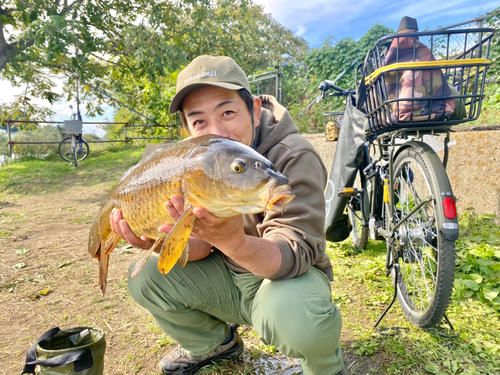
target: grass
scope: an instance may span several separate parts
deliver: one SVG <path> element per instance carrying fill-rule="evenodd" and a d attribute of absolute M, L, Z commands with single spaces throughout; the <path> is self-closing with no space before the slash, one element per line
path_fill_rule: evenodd
<path fill-rule="evenodd" d="M 144 148 L 127 145 L 123 146 L 114 146 L 104 149 L 91 150 L 88 158 L 81 162 L 77 169 L 53 154 L 45 159 L 24 158 L 12 161 L 6 165 L 0 166 L 0 193 L 12 193 L 21 195 L 45 193 L 65 189 L 69 184 L 83 186 L 93 185 L 105 181 L 114 181 L 128 168 L 136 163 L 140 158 Z"/>
<path fill-rule="evenodd" d="M 455 290 L 447 314 L 455 329 L 457 338 L 442 337 L 432 330 L 426 331 L 411 325 L 404 316 L 397 301 L 381 324 L 383 328 L 398 327 L 394 335 L 383 335 L 372 329 L 375 322 L 392 298 L 393 288 L 391 279 L 385 276 L 385 246 L 383 242 L 370 241 L 366 251 L 357 254 L 349 239 L 341 243 L 328 243 L 328 252 L 334 268 L 335 279 L 332 289 L 332 297 L 343 314 L 343 354 L 353 366 L 350 371 L 354 374 L 384 374 L 491 375 L 500 375 L 500 321 L 498 312 L 478 294 L 463 298 L 460 290 Z M 249 329 L 242 333 L 248 348 L 243 361 L 216 364 L 203 369 L 202 374 L 279 374 L 283 365 L 276 360 L 268 361 L 278 354 L 275 347 L 267 347 L 258 341 L 258 336 L 253 330 Z M 463 235 L 457 243 L 457 250 L 473 252 L 466 257 L 457 257 L 457 268 L 464 267 L 469 263 L 473 264 L 480 258 L 473 255 L 478 235 L 487 227 L 492 234 L 498 229 L 491 215 L 475 215 L 469 211 L 462 215 L 461 223 Z M 488 237 L 489 243 L 481 245 L 495 249 L 500 244 Z M 439 327 L 445 333 L 451 333 L 443 327 Z"/>
<path fill-rule="evenodd" d="M 471 285 L 475 290 L 468 293 L 464 285 L 455 289 L 447 314 L 458 335 L 454 338 L 441 337 L 432 331 L 425 331 L 411 326 L 403 315 L 398 302 L 394 304 L 389 314 L 382 322 L 383 327 L 401 327 L 394 336 L 381 335 L 373 330 L 372 326 L 388 304 L 393 294 L 392 282 L 384 273 L 385 263 L 385 243 L 371 241 L 367 250 L 353 256 L 354 250 L 348 240 L 342 243 L 329 243 L 328 251 L 332 260 L 336 280 L 333 286 L 333 297 L 342 312 L 344 331 L 348 331 L 349 342 L 344 349 L 359 358 L 371 358 L 376 361 L 384 360 L 381 373 L 396 374 L 436 374 L 440 375 L 469 374 L 500 374 L 500 315 L 495 300 L 500 284 L 500 275 L 495 271 L 500 261 L 500 229 L 495 223 L 493 215 L 475 215 L 470 210 L 461 215 L 461 237 L 457 244 L 457 281 L 472 274 L 482 277 L 478 287 Z M 486 296 L 482 291 L 485 287 L 492 293 Z M 483 251 L 477 252 L 479 246 Z"/>

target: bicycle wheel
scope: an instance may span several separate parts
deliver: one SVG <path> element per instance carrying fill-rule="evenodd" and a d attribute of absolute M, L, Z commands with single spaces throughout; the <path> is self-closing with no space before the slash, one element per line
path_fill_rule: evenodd
<path fill-rule="evenodd" d="M 369 182 L 365 178 L 362 184 L 361 175 L 362 171 L 358 170 L 353 187 L 359 189 L 363 189 L 363 192 L 359 195 L 351 198 L 348 204 L 349 217 L 352 227 L 351 235 L 354 247 L 357 249 L 362 250 L 366 249 L 368 241 L 369 232 L 369 228 L 363 226 L 363 210 L 364 212 L 364 217 L 368 219 L 369 213 L 368 192 L 366 186 Z"/>
<path fill-rule="evenodd" d="M 82 161 L 82 160 L 86 159 L 89 154 L 89 148 L 88 144 L 81 136 L 79 140 L 77 140 L 77 149 L 78 161 Z"/>
<path fill-rule="evenodd" d="M 442 228 L 444 218 L 441 210 L 437 209 L 436 204 L 441 204 L 440 192 L 449 190 L 449 182 L 443 183 L 443 179 L 436 179 L 435 175 L 446 176 L 446 172 L 441 163 L 431 163 L 431 158 L 439 158 L 434 152 L 425 151 L 417 145 L 403 150 L 396 158 L 394 165 L 394 200 L 394 225 L 399 222 L 423 201 L 429 200 L 396 230 L 397 235 L 394 244 L 397 250 L 399 267 L 393 273 L 398 271 L 397 293 L 398 299 L 407 318 L 414 324 L 423 328 L 433 327 L 440 322 L 444 315 L 449 302 L 453 286 L 455 266 L 455 248 L 454 241 L 448 240 L 441 234 L 438 228 Z"/>
<path fill-rule="evenodd" d="M 65 138 L 59 145 L 59 154 L 64 161 L 74 162 L 75 156 L 73 153 L 73 149 L 72 142 L 71 138 Z M 85 140 L 81 139 L 81 149 L 80 146 L 79 141 L 76 141 L 76 161 L 82 161 L 87 157 L 89 153 L 89 146 Z"/>

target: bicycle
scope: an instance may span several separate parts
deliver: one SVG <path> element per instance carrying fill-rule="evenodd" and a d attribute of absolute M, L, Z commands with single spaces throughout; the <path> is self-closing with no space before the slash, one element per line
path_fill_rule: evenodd
<path fill-rule="evenodd" d="M 64 137 L 63 141 L 59 144 L 58 151 L 59 154 L 63 160 L 73 163 L 77 168 L 78 162 L 84 160 L 89 155 L 89 147 L 87 142 L 82 137 L 82 122 L 79 114 L 73 114 L 70 121 L 64 121 L 66 135 L 71 135 L 68 137 Z M 59 128 L 62 133 L 61 129 Z"/>
<path fill-rule="evenodd" d="M 360 148 L 359 162 L 345 185 L 337 189 L 337 197 L 325 196 L 332 206 L 327 206 L 327 212 L 346 208 L 352 228 L 353 245 L 360 249 L 366 248 L 369 236 L 371 240 L 386 241 L 386 276 L 392 276 L 394 287 L 394 297 L 373 327 L 381 332 L 377 327 L 397 298 L 405 315 L 413 325 L 423 328 L 432 328 L 444 320 L 454 330 L 445 313 L 451 297 L 455 267 L 455 243 L 459 235 L 458 221 L 453 191 L 446 172 L 450 126 L 477 119 L 480 113 L 487 68 L 490 64 L 488 57 L 493 30 L 486 28 L 474 29 L 399 33 L 383 37 L 379 40 L 356 70 L 356 94 L 336 86 L 330 81 L 323 81 L 320 85 L 322 98 L 329 96 L 345 96 L 355 102 L 366 118 L 361 128 L 365 136 Z M 428 136 L 444 135 L 444 154 L 442 160 L 423 138 Z M 419 90 L 417 77 L 430 79 L 430 91 Z M 337 149 L 349 130 L 342 129 L 349 124 L 348 120 L 342 123 Z M 427 61 L 420 58 L 424 50 L 432 55 Z"/>

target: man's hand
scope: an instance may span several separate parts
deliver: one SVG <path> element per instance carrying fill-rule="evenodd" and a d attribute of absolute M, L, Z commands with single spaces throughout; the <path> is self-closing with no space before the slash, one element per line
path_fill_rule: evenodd
<path fill-rule="evenodd" d="M 153 245 L 154 241 L 146 236 L 137 237 L 131 230 L 129 226 L 125 220 L 124 220 L 120 209 L 113 209 L 110 215 L 110 222 L 112 231 L 117 234 L 133 246 L 145 250 L 149 249 Z"/>
<path fill-rule="evenodd" d="M 280 268 L 282 261 L 281 251 L 277 243 L 273 240 L 250 236 L 245 234 L 244 229 L 243 216 L 239 215 L 229 218 L 219 218 L 211 214 L 206 210 L 200 207 L 193 208 L 193 213 L 197 218 L 191 235 L 197 238 L 190 238 L 190 248 L 192 240 L 201 241 L 209 247 L 203 249 L 208 252 L 210 248 L 209 244 L 213 245 L 230 258 L 249 271 L 257 275 L 264 277 L 268 277 L 274 275 Z M 184 210 L 184 202 L 182 198 L 178 196 L 172 196 L 166 206 L 169 213 L 175 220 L 178 220 Z M 206 254 L 201 251 L 200 254 Z M 190 254 L 190 260 L 196 260 L 191 258 Z"/>
<path fill-rule="evenodd" d="M 224 249 L 238 249 L 245 241 L 245 236 L 243 224 L 243 216 L 239 215 L 229 218 L 219 218 L 213 215 L 203 208 L 199 207 L 194 207 L 193 212 L 197 219 L 191 235 L 218 248 L 224 252 Z M 180 218 L 184 210 L 184 202 L 181 197 L 174 195 L 166 205 L 167 210 L 170 216 L 176 221 Z M 161 226 L 159 230 L 163 231 Z"/>
<path fill-rule="evenodd" d="M 145 236 L 137 237 L 131 230 L 129 226 L 122 216 L 121 210 L 115 208 L 110 215 L 110 220 L 112 231 L 119 235 L 134 247 L 147 250 L 153 245 L 154 240 Z M 190 238 L 190 246 L 189 261 L 201 260 L 210 254 L 210 245 L 203 241 L 198 239 Z M 158 228 L 158 232 L 165 233 L 169 233 L 173 227 L 169 225 L 163 225 Z M 182 214 L 177 211 L 172 211 L 171 216 L 177 221 Z M 167 208 L 171 206 L 170 202 L 165 203 Z M 183 209 L 181 204 L 179 211 Z M 161 249 L 156 249 L 157 253 Z M 184 203 L 180 197 L 181 202 Z"/>

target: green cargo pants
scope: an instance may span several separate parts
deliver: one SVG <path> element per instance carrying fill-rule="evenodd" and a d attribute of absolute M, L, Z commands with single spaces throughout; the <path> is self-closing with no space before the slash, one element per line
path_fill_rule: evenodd
<path fill-rule="evenodd" d="M 331 300 L 330 282 L 324 273 L 314 268 L 300 277 L 279 281 L 272 281 L 260 278 L 252 274 L 237 274 L 229 270 L 217 253 L 212 253 L 208 258 L 194 262 L 190 262 L 182 269 L 177 265 L 166 275 L 162 275 L 157 268 L 158 256 L 153 255 L 138 275 L 133 279 L 129 277 L 128 284 L 130 292 L 135 301 L 150 312 L 162 330 L 176 341 L 186 350 L 194 355 L 206 354 L 220 345 L 229 333 L 226 322 L 251 325 L 267 344 L 274 345 L 282 353 L 292 358 L 300 358 L 305 375 L 333 375 L 342 370 L 344 366 L 339 342 L 341 329 L 341 316 L 336 306 Z"/>

